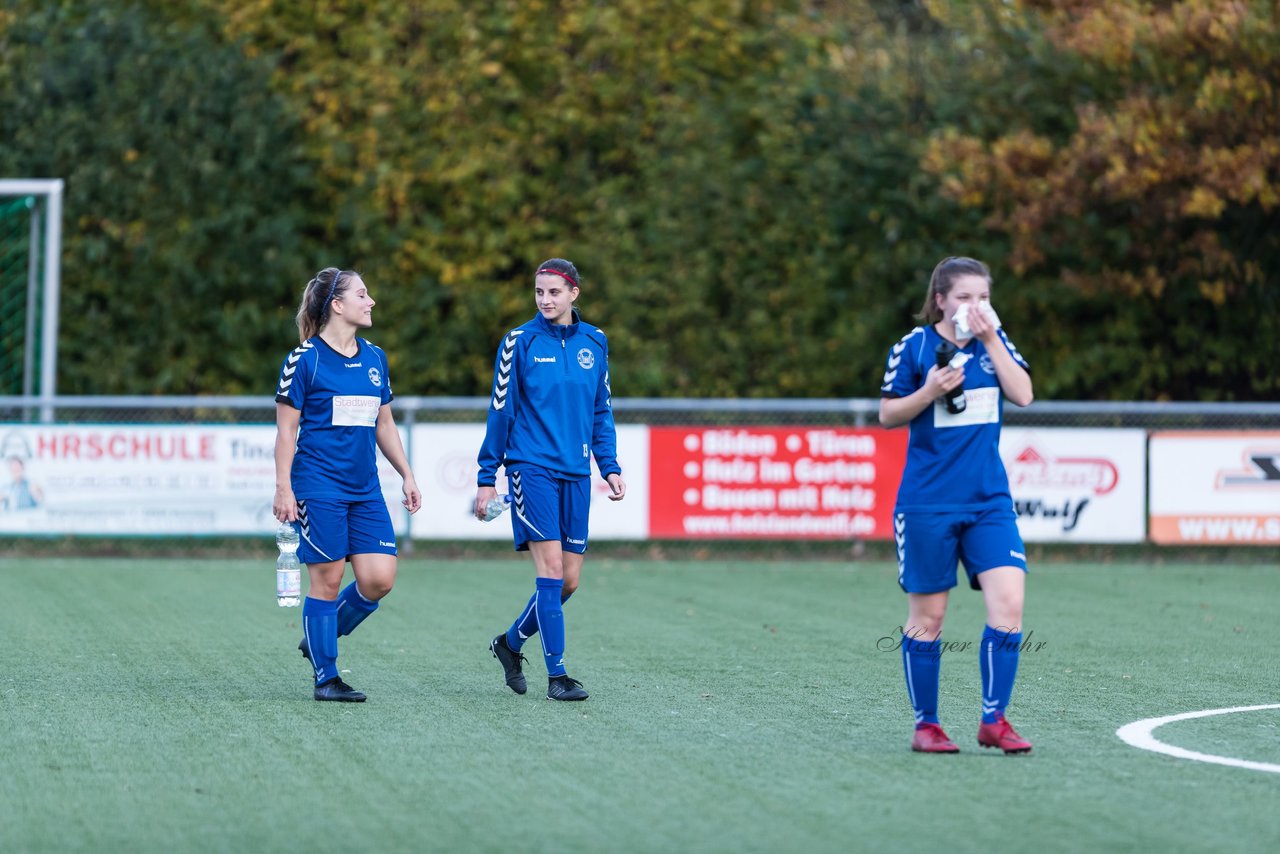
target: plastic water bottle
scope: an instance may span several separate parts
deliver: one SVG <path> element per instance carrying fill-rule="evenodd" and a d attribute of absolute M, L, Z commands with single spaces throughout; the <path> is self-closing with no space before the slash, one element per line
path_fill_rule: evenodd
<path fill-rule="evenodd" d="M 281 523 L 276 530 L 275 538 L 279 553 L 276 564 L 277 604 L 281 607 L 295 607 L 299 605 L 301 596 L 300 564 L 296 555 L 300 539 L 298 531 L 292 523 L 286 521 Z"/>
<path fill-rule="evenodd" d="M 509 508 L 512 497 L 508 494 L 499 494 L 488 501 L 485 506 L 485 512 L 483 520 L 486 522 L 494 520 Z"/>
<path fill-rule="evenodd" d="M 945 394 L 944 404 L 948 413 L 957 414 L 965 411 L 967 404 L 963 384 Z M 939 368 L 949 367 L 958 350 L 952 343 L 944 339 L 937 345 L 935 353 L 936 357 L 936 363 Z"/>

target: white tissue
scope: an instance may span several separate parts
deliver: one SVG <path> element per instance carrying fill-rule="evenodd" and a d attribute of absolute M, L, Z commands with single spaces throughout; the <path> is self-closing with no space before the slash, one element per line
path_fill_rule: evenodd
<path fill-rule="evenodd" d="M 953 318 L 957 338 L 962 340 L 972 338 L 973 334 L 968 322 L 968 316 L 971 305 L 967 303 L 960 306 Z M 978 304 L 995 328 L 999 329 L 1002 325 L 1000 320 L 994 309 L 989 302 L 981 300 Z"/>

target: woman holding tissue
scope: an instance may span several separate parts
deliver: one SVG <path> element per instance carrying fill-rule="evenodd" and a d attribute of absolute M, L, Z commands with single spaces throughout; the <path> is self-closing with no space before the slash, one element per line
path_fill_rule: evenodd
<path fill-rule="evenodd" d="M 987 265 L 968 257 L 947 257 L 934 268 L 916 327 L 891 348 L 881 390 L 880 421 L 887 429 L 909 424 L 908 453 L 894 513 L 900 584 L 908 597 L 908 618 L 902 629 L 901 651 L 908 693 L 915 715 L 914 751 L 951 754 L 959 751 L 940 726 L 937 709 L 942 646 L 940 638 L 950 590 L 957 584 L 958 562 L 963 562 L 971 588 L 982 591 L 987 618 L 979 649 L 982 684 L 982 716 L 976 739 L 982 747 L 999 747 L 1006 753 L 1030 752 L 1032 746 L 1004 719 L 1018 665 L 1027 565 L 1006 474 L 998 449 L 1004 398 L 1021 407 L 1031 403 L 1033 394 L 1028 365 L 1004 331 L 990 303 L 992 279 Z M 947 401 L 963 394 L 963 407 Z"/>

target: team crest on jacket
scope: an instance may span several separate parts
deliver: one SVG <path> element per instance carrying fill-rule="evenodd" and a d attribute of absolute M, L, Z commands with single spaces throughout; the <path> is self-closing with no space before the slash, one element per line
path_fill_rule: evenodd
<path fill-rule="evenodd" d="M 368 373 L 369 378 L 371 382 L 375 387 L 380 387 L 382 384 L 381 374 L 377 368 L 371 368 Z"/>
<path fill-rule="evenodd" d="M 583 369 L 590 370 L 594 365 L 594 355 L 591 350 L 587 348 L 582 348 L 577 354 L 577 360 L 579 364 Z"/>

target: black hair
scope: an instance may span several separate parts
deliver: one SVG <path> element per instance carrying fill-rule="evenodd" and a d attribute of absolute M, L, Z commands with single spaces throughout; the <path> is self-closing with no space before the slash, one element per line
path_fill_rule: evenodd
<path fill-rule="evenodd" d="M 581 280 L 576 266 L 569 261 L 561 258 L 552 258 L 545 261 L 538 266 L 535 276 L 547 272 L 560 276 L 569 281 L 572 287 L 580 287 Z"/>

